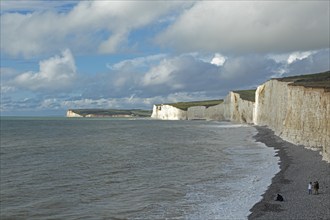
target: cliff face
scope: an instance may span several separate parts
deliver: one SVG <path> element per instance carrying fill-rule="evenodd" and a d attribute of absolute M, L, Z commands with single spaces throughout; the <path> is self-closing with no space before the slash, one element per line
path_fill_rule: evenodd
<path fill-rule="evenodd" d="M 241 123 L 253 123 L 253 114 L 254 102 L 248 101 L 241 99 L 239 93 L 230 92 L 228 96 L 225 99 L 223 103 L 213 106 L 208 107 L 202 106 L 198 106 L 188 107 L 187 111 L 181 110 L 170 105 L 154 105 L 153 112 L 151 117 L 156 119 L 171 120 L 228 120 Z"/>
<path fill-rule="evenodd" d="M 212 106 L 210 107 L 205 110 L 205 119 L 208 120 L 220 120 L 218 121 L 225 120 L 229 120 L 224 117 L 225 106 L 225 102 L 214 106 Z"/>
<path fill-rule="evenodd" d="M 265 125 L 274 130 L 275 134 L 286 140 L 295 144 L 303 145 L 309 148 L 322 151 L 323 159 L 330 162 L 330 93 L 321 88 L 308 88 L 301 86 L 294 86 L 287 82 L 281 82 L 277 80 L 271 80 L 258 87 L 256 94 L 256 100 L 254 114 L 254 123 L 257 125 Z"/>
<path fill-rule="evenodd" d="M 187 116 L 188 120 L 202 120 L 204 119 L 205 121 L 206 107 L 204 106 L 196 106 L 188 108 L 187 112 Z"/>
<path fill-rule="evenodd" d="M 279 80 L 273 79 L 258 87 L 255 93 L 255 102 L 251 101 L 243 100 L 238 93 L 230 92 L 223 103 L 210 107 L 200 106 L 191 107 L 186 111 L 181 110 L 168 105 L 154 106 L 152 117 L 160 119 L 183 120 L 205 119 L 208 120 L 228 120 L 241 123 L 249 123 L 262 126 L 267 126 L 275 132 L 275 134 L 292 143 L 299 145 L 303 145 L 308 148 L 321 151 L 324 160 L 330 163 L 330 92 L 328 87 L 309 87 L 295 83 L 292 81 Z M 327 78 L 323 83 L 326 84 L 329 82 Z"/>
<path fill-rule="evenodd" d="M 209 120 L 229 120 L 234 122 L 245 123 L 253 123 L 253 118 L 254 102 L 249 101 L 241 99 L 240 95 L 239 94 L 234 92 L 230 92 L 225 99 L 224 102 L 218 105 L 212 106 L 205 109 L 204 119 Z M 191 119 L 189 113 L 188 115 L 188 119 Z M 191 108 L 188 108 L 188 114 L 190 109 Z"/>
<path fill-rule="evenodd" d="M 228 96 L 226 98 L 223 104 L 224 104 L 224 119 L 232 121 L 242 123 L 252 123 L 253 121 L 253 116 L 254 102 L 249 101 L 241 99 L 241 98 L 239 94 L 234 92 L 230 92 Z"/>
<path fill-rule="evenodd" d="M 170 105 L 154 105 L 153 107 L 153 111 L 151 117 L 152 118 L 164 120 L 187 120 L 187 111 L 182 110 L 174 107 Z"/>
<path fill-rule="evenodd" d="M 66 117 L 83 117 L 83 116 L 76 113 L 71 110 L 68 110 L 66 114 Z"/>

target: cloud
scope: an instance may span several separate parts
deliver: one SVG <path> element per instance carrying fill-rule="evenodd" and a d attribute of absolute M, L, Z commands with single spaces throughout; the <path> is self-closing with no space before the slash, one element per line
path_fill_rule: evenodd
<path fill-rule="evenodd" d="M 329 67 L 329 50 L 322 50 L 310 52 L 297 52 L 286 54 L 282 60 L 268 56 L 260 55 L 238 56 L 231 56 L 225 57 L 222 65 L 217 65 L 211 64 L 215 57 L 220 59 L 223 56 L 217 53 L 200 55 L 194 53 L 190 54 L 174 55 L 156 54 L 151 56 L 141 57 L 125 60 L 108 66 L 110 72 L 85 80 L 83 96 L 92 99 L 96 99 L 100 97 L 107 98 L 121 98 L 133 96 L 134 99 L 143 98 L 164 97 L 168 97 L 174 94 L 195 94 L 190 97 L 200 100 L 207 97 L 221 97 L 227 94 L 228 90 L 247 89 L 253 88 L 266 81 L 271 77 L 279 77 L 297 73 L 313 73 L 325 70 Z M 298 59 L 294 62 L 288 64 L 287 60 L 291 54 L 309 54 L 309 56 L 304 58 Z"/>
<path fill-rule="evenodd" d="M 180 52 L 202 51 L 213 52 L 220 52 L 226 54 L 274 53 L 282 53 L 303 50 L 301 51 L 315 50 L 329 47 L 329 1 L 230 1 L 199 1 L 194 6 L 182 13 L 180 17 L 170 26 L 156 37 L 156 42 L 165 47 L 175 48 Z"/>
<path fill-rule="evenodd" d="M 121 109 L 126 108 L 146 108 L 151 109 L 152 106 L 158 98 L 145 98 L 137 97 L 129 96 L 131 97 L 113 98 L 96 98 L 92 99 L 88 98 L 78 98 L 71 100 L 53 99 L 49 99 L 43 100 L 40 104 L 40 108 L 45 109 L 54 109 L 54 106 L 59 109 L 67 109 L 78 108 L 82 109 L 91 108 L 117 108 Z"/>
<path fill-rule="evenodd" d="M 8 67 L 0 67 L 0 70 L 1 82 L 6 81 L 7 81 L 12 78 L 19 74 L 16 69 Z"/>
<path fill-rule="evenodd" d="M 150 98 L 158 96 L 167 96 L 173 93 L 191 92 L 212 91 L 216 94 L 221 87 L 221 74 L 219 66 L 210 63 L 214 55 L 211 54 L 203 56 L 199 56 L 187 54 L 176 56 L 172 56 L 165 54 L 157 54 L 149 56 L 132 59 L 124 60 L 108 66 L 109 72 L 78 80 L 81 96 L 89 99 L 108 98 L 116 98 L 133 97 L 134 100 L 138 98 Z M 209 56 L 209 60 L 204 58 Z"/>
<path fill-rule="evenodd" d="M 272 68 L 276 68 L 277 64 L 273 61 L 260 56 L 240 57 L 232 57 L 227 59 L 222 66 L 213 64 L 196 58 L 190 55 L 182 55 L 161 61 L 158 65 L 151 68 L 144 76 L 142 80 L 142 84 L 145 88 L 162 93 L 185 92 L 200 92 L 204 91 L 211 94 L 220 93 L 222 91 L 246 85 L 250 85 L 264 79 L 272 73 Z"/>
<path fill-rule="evenodd" d="M 308 57 L 315 52 L 310 51 L 306 51 L 304 52 L 297 52 L 291 53 L 287 60 L 288 65 L 289 64 L 293 64 L 292 63 L 297 61 L 298 60 L 302 60 Z"/>
<path fill-rule="evenodd" d="M 12 111 L 24 111 L 28 110 L 35 109 L 39 108 L 39 100 L 34 98 L 32 98 L 16 99 L 11 97 L 5 96 L 3 97 L 2 97 L 0 110 L 3 111 L 11 112 Z"/>
<path fill-rule="evenodd" d="M 225 63 L 226 59 L 226 57 L 221 55 L 222 54 L 216 53 L 212 59 L 210 63 L 215 65 L 217 66 L 221 66 Z"/>
<path fill-rule="evenodd" d="M 10 86 L 6 85 L 1 85 L 1 91 L 0 89 L 1 93 L 1 94 L 10 93 L 14 92 L 16 90 L 15 87 Z"/>
<path fill-rule="evenodd" d="M 150 71 L 147 72 L 143 78 L 142 83 L 142 85 L 146 86 L 161 85 L 165 85 L 165 84 L 174 89 L 176 88 L 180 88 L 182 86 L 173 82 L 173 79 L 176 75 L 176 71 L 178 71 L 180 67 L 181 63 L 180 64 L 181 60 L 177 59 L 172 59 L 168 60 L 164 59 L 160 64 L 156 66 L 151 68 Z"/>
<path fill-rule="evenodd" d="M 156 54 L 154 55 L 147 56 L 145 57 L 139 57 L 132 59 L 124 60 L 117 63 L 113 65 L 107 64 L 108 69 L 117 70 L 130 69 L 145 68 L 150 66 L 158 62 L 163 59 L 168 55 L 164 54 Z"/>
<path fill-rule="evenodd" d="M 50 58 L 46 60 L 40 61 L 39 66 L 39 72 L 35 72 L 31 71 L 23 73 L 15 77 L 12 83 L 18 87 L 27 89 L 31 90 L 54 91 L 60 91 L 68 88 L 72 84 L 76 77 L 76 70 L 75 61 L 71 51 L 67 49 L 62 52 L 61 56 L 55 56 Z"/>
<path fill-rule="evenodd" d="M 314 73 L 322 72 L 330 70 L 330 49 L 324 49 L 324 50 L 305 52 L 294 53 L 289 56 L 289 58 L 291 57 L 295 57 L 294 61 L 290 62 L 288 62 L 292 60 L 288 60 L 287 64 L 283 66 L 284 72 L 285 73 L 281 75 L 283 76 L 287 76 L 298 75 Z"/>
<path fill-rule="evenodd" d="M 79 91 L 83 97 L 93 99 L 102 97 L 111 98 L 117 97 L 115 98 L 129 97 L 133 94 L 141 95 L 143 88 L 141 87 L 139 82 L 145 73 L 147 71 L 153 66 L 158 64 L 162 60 L 168 56 L 165 54 L 157 54 L 153 55 L 123 60 L 116 63 L 107 63 L 106 66 L 108 69 L 108 71 L 90 76 L 80 76 L 78 88 L 80 88 Z"/>
<path fill-rule="evenodd" d="M 270 77 L 276 78 L 295 75 L 299 75 L 315 73 L 322 72 L 326 71 L 330 69 L 330 48 L 326 48 L 321 50 L 303 51 L 297 51 L 289 53 L 281 54 L 270 54 L 266 56 L 270 59 L 273 60 L 280 65 L 275 72 L 276 74 Z"/>
<path fill-rule="evenodd" d="M 153 104 L 186 101 L 217 99 L 223 98 L 230 90 L 247 89 L 254 88 L 272 77 L 286 76 L 307 73 L 321 72 L 329 69 L 329 49 L 310 52 L 308 57 L 297 59 L 289 64 L 287 60 L 291 53 L 283 55 L 283 59 L 277 59 L 267 56 L 260 55 L 240 56 L 228 56 L 221 67 L 210 63 L 215 54 L 205 54 L 201 57 L 194 54 L 186 54 L 174 56 L 161 54 L 125 60 L 111 65 L 107 73 L 91 76 L 76 75 L 72 79 L 70 86 L 65 89 L 55 75 L 47 73 L 57 73 L 54 63 L 57 63 L 65 69 L 74 74 L 69 64 L 69 51 L 63 52 L 61 56 L 56 56 L 40 62 L 46 64 L 44 69 L 40 66 L 40 71 L 30 74 L 28 80 L 18 87 L 11 82 L 22 76 L 11 70 L 4 70 L 8 75 L 5 82 L 1 82 L 5 90 L 9 89 L 6 93 L 2 93 L 1 111 L 10 112 L 18 109 L 30 111 L 44 111 L 57 110 L 63 112 L 70 108 L 138 108 L 151 109 Z M 38 89 L 26 92 L 22 93 L 19 89 Z M 11 86 L 16 90 L 10 90 L 7 86 Z M 52 79 L 52 83 L 44 78 Z M 44 85 L 36 88 L 37 84 Z M 54 90 L 52 86 L 60 89 Z M 153 76 L 157 80 L 152 80 Z M 64 95 L 61 91 L 66 91 Z M 14 77 L 12 81 L 10 77 Z"/>
<path fill-rule="evenodd" d="M 155 23 L 159 19 L 167 15 L 172 16 L 173 11 L 179 10 L 192 3 L 159 1 L 155 2 L 149 1 L 81 1 L 69 11 L 63 12 L 58 12 L 54 10 L 47 10 L 37 11 L 30 13 L 10 13 L 6 12 L 1 15 L 1 33 L 1 50 L 7 54 L 14 57 L 21 56 L 28 58 L 42 54 L 52 53 L 56 50 L 70 47 L 74 52 L 78 51 L 82 53 L 90 52 L 113 53 L 121 49 L 131 31 Z"/>
<path fill-rule="evenodd" d="M 13 1 L 1 1 L 0 4 L 2 13 L 3 12 L 24 12 L 22 13 L 37 11 L 55 10 L 60 11 L 65 11 L 69 8 L 67 7 L 76 4 L 77 2 L 76 0 L 54 1 L 35 0 L 31 1 L 23 0 L 17 0 Z"/>

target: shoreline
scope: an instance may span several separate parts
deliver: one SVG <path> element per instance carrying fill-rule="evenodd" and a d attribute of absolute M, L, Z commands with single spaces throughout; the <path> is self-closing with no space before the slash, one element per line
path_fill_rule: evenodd
<path fill-rule="evenodd" d="M 258 132 L 254 137 L 256 141 L 264 143 L 266 146 L 274 148 L 277 152 L 276 156 L 280 157 L 280 170 L 272 179 L 271 184 L 263 195 L 261 200 L 250 209 L 251 214 L 248 217 L 249 220 L 260 219 L 295 219 L 299 220 L 306 219 L 330 219 L 330 164 L 324 161 L 318 151 L 314 151 L 307 149 L 302 146 L 298 146 L 288 142 L 275 135 L 273 131 L 265 127 L 255 126 Z M 320 185 L 319 195 L 309 195 L 307 189 L 308 183 L 318 181 Z M 283 202 L 273 200 L 277 193 L 281 194 L 284 198 Z"/>

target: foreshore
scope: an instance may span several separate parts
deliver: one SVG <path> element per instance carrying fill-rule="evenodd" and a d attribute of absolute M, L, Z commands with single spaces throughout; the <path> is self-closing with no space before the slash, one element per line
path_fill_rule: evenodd
<path fill-rule="evenodd" d="M 318 151 L 313 151 L 287 142 L 275 135 L 273 131 L 265 127 L 255 126 L 259 133 L 254 137 L 256 141 L 261 142 L 277 150 L 277 154 L 280 158 L 280 172 L 273 176 L 272 183 L 263 195 L 263 199 L 252 207 L 251 213 L 248 217 L 249 220 L 259 220 L 282 219 L 287 220 L 295 219 L 297 220 L 330 219 L 330 164 L 324 161 Z M 320 183 L 319 195 L 308 195 L 308 183 L 316 181 Z M 278 193 L 284 197 L 284 202 L 275 201 L 274 198 Z"/>

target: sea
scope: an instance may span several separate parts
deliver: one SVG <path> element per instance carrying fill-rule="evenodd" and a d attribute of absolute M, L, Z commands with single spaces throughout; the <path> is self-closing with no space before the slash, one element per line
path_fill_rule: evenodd
<path fill-rule="evenodd" d="M 158 219 L 190 219 L 194 220 L 215 219 L 246 219 L 253 205 L 262 199 L 262 195 L 270 185 L 272 177 L 279 171 L 279 160 L 274 149 L 254 141 L 253 137 L 257 132 L 253 126 L 213 121 L 166 121 L 146 119 L 94 118 L 65 118 L 1 117 L 1 132 L 0 219 Z"/>

